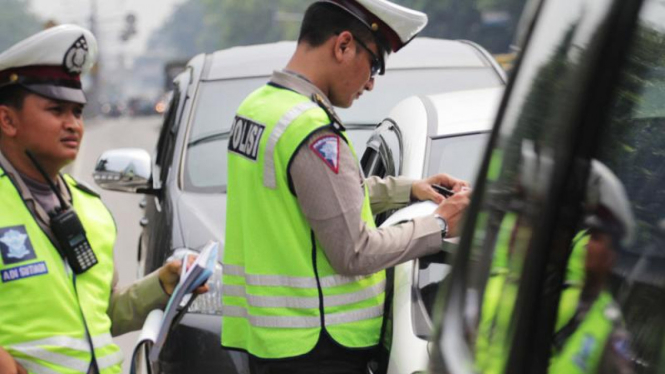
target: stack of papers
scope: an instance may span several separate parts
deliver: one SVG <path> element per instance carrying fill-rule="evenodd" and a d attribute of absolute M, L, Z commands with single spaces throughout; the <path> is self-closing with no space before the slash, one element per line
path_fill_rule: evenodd
<path fill-rule="evenodd" d="M 189 255 L 185 256 L 179 282 L 173 292 L 164 311 L 158 309 L 151 311 L 145 321 L 140 335 L 135 347 L 132 357 L 131 372 L 135 372 L 136 361 L 140 356 L 141 348 L 150 347 L 149 360 L 153 362 L 157 361 L 162 348 L 166 341 L 169 333 L 179 322 L 196 296 L 193 291 L 204 284 L 213 273 L 217 261 L 219 246 L 219 242 L 210 242 L 205 245 L 192 265 L 188 267 Z"/>

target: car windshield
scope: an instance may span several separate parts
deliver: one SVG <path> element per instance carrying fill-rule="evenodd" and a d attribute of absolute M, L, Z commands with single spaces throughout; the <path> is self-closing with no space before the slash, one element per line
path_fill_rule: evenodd
<path fill-rule="evenodd" d="M 269 77 L 263 77 L 207 81 L 202 82 L 198 92 L 185 156 L 183 173 L 184 189 L 191 192 L 212 193 L 224 192 L 226 185 L 226 152 L 229 133 L 236 110 L 242 101 L 247 95 L 267 82 Z M 487 69 L 459 69 L 394 70 L 376 80 L 376 91 L 365 94 L 351 109 L 340 109 L 338 113 L 349 129 L 348 134 L 356 151 L 359 156 L 363 154 L 366 142 L 376 124 L 400 101 L 409 96 L 430 94 L 457 90 L 498 86 L 502 83 L 495 71 L 488 67 Z M 368 126 L 366 129 L 357 125 Z"/>

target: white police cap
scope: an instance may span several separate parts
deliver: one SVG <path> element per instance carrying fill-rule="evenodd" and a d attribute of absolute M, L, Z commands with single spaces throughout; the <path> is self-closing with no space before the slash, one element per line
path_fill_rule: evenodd
<path fill-rule="evenodd" d="M 325 0 L 321 2 L 331 3 L 339 6 L 351 14 L 365 24 L 374 34 L 379 36 L 377 40 L 388 45 L 383 45 L 387 52 L 397 52 L 414 38 L 422 31 L 427 24 L 428 18 L 426 14 L 390 2 L 385 0 Z"/>
<path fill-rule="evenodd" d="M 80 75 L 88 72 L 95 62 L 97 57 L 97 42 L 91 32 L 84 28 L 74 25 L 61 25 L 40 32 L 14 45 L 0 54 L 0 88 L 12 85 L 19 85 L 30 91 L 49 98 L 80 103 L 86 103 L 86 99 L 81 86 Z"/>

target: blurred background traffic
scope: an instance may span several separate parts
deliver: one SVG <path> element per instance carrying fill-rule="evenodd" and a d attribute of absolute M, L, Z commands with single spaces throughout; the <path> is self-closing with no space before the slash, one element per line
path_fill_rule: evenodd
<path fill-rule="evenodd" d="M 145 0 L 132 2 L 127 0 L 110 1 L 88 0 L 0 0 L 0 51 L 42 29 L 64 23 L 73 23 L 89 28 L 99 40 L 100 52 L 99 62 L 84 82 L 89 99 L 87 119 L 101 115 L 110 117 L 155 115 L 163 113 L 166 108 L 172 80 L 184 67 L 187 61 L 195 55 L 230 47 L 296 39 L 303 10 L 312 0 L 275 0 L 269 1 L 247 0 Z M 398 0 L 394 2 L 428 13 L 431 22 L 422 35 L 439 38 L 471 40 L 481 45 L 493 54 L 501 64 L 508 68 L 512 59 L 511 47 L 525 0 Z"/>

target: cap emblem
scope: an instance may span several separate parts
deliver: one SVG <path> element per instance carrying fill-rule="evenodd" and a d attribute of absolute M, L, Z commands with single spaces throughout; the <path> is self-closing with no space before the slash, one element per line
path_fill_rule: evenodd
<path fill-rule="evenodd" d="M 19 78 L 17 74 L 11 74 L 9 78 L 9 82 L 14 83 L 17 81 L 18 81 Z"/>
<path fill-rule="evenodd" d="M 84 36 L 79 37 L 65 53 L 63 64 L 66 70 L 70 74 L 79 74 L 83 71 L 83 67 L 86 61 L 88 50 L 88 44 Z"/>
<path fill-rule="evenodd" d="M 377 31 L 379 30 L 379 25 L 376 23 L 372 23 L 371 27 L 372 31 L 376 32 Z"/>

